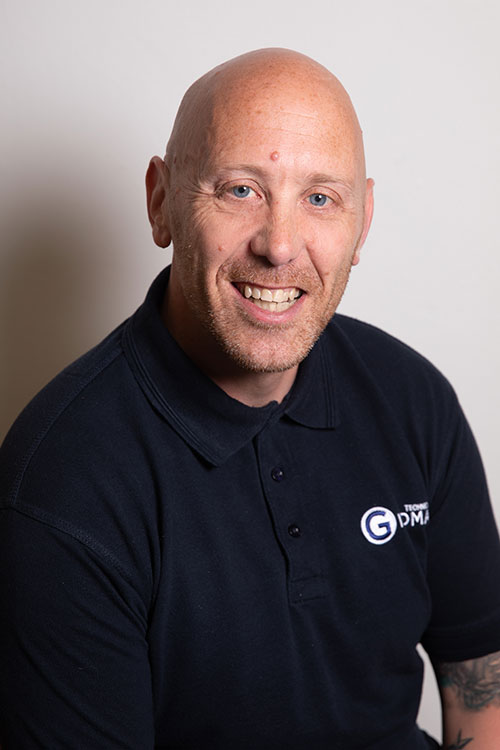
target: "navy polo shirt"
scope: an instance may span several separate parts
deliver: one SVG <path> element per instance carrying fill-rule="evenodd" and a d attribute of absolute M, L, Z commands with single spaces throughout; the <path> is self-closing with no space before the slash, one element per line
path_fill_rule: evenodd
<path fill-rule="evenodd" d="M 194 366 L 164 329 L 159 310 L 169 271 L 159 276 L 139 310 L 96 348 L 65 370 L 27 407 L 10 432 L 1 452 L 0 572 L 1 726 L 3 748 L 181 749 L 414 750 L 428 746 L 415 724 L 421 692 L 422 664 L 415 647 L 421 641 L 433 660 L 461 660 L 500 650 L 500 546 L 476 446 L 451 387 L 428 362 L 401 343 L 372 327 L 337 314 L 302 365 L 290 394 L 281 402 L 254 409 L 230 398 Z"/>

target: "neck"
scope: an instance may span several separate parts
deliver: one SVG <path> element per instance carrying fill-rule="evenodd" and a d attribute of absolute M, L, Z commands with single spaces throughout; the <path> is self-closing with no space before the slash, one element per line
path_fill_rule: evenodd
<path fill-rule="evenodd" d="M 215 373 L 205 372 L 215 383 L 231 397 L 249 406 L 258 407 L 263 406 L 272 401 L 282 402 L 294 383 L 298 367 L 282 372 L 262 373 L 244 372 L 238 377 L 227 376 L 221 373 Z"/>
<path fill-rule="evenodd" d="M 170 333 L 184 352 L 194 363 L 197 367 L 231 397 L 249 406 L 256 407 L 264 406 L 272 401 L 281 402 L 290 390 L 296 377 L 298 366 L 281 372 L 254 372 L 243 369 L 226 354 L 215 340 L 208 333 L 198 330 L 193 331 L 185 323 L 185 317 L 183 324 L 179 324 L 179 316 L 172 315 L 168 295 L 166 293 L 162 308 L 162 319 Z"/>

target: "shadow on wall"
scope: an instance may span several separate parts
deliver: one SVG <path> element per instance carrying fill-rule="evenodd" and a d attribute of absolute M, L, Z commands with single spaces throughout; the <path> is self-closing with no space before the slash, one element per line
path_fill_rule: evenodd
<path fill-rule="evenodd" d="M 82 205 L 66 205 L 60 196 L 44 196 L 41 200 L 39 194 L 33 201 L 9 199 L 10 208 L 2 230 L 3 246 L 0 261 L 0 389 L 2 396 L 0 407 L 0 442 L 22 408 L 58 371 L 98 341 L 110 329 L 109 317 L 103 309 L 105 291 L 102 287 L 109 279 L 113 266 L 111 248 L 113 244 L 106 241 L 107 229 L 102 222 L 96 227 L 96 216 L 82 217 Z"/>

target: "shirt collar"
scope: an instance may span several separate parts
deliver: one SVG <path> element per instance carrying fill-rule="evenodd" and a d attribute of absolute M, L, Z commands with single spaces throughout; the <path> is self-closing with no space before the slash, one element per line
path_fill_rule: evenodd
<path fill-rule="evenodd" d="M 154 281 L 143 304 L 126 324 L 124 331 L 124 350 L 136 378 L 152 404 L 191 447 L 213 465 L 220 465 L 264 428 L 267 423 L 285 414 L 295 422 L 314 429 L 330 429 L 336 426 L 336 412 L 334 400 L 333 373 L 328 350 L 321 337 L 305 360 L 301 363 L 295 383 L 286 399 L 280 404 L 274 401 L 263 407 L 250 407 L 230 397 L 203 373 L 182 351 L 163 324 L 160 311 L 170 271 L 167 267 Z"/>

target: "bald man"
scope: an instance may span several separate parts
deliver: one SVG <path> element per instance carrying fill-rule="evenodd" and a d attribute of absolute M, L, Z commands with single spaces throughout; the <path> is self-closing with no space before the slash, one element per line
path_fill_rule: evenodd
<path fill-rule="evenodd" d="M 415 725 L 423 678 L 418 643 L 429 652 L 440 681 L 444 721 L 444 747 L 495 750 L 500 738 L 500 548 L 477 447 L 450 385 L 427 361 L 382 331 L 335 313 L 353 265 L 358 263 L 373 212 L 373 181 L 366 178 L 361 130 L 348 95 L 334 76 L 310 58 L 276 48 L 249 53 L 219 66 L 194 83 L 182 101 L 164 159 L 153 157 L 147 173 L 147 206 L 156 244 L 173 247 L 172 263 L 154 282 L 141 308 L 102 343 L 59 375 L 22 413 L 2 448 L 0 468 L 3 488 L 0 539 L 1 738 L 3 750 L 39 748 L 234 750 L 421 750 L 439 745 Z"/>

